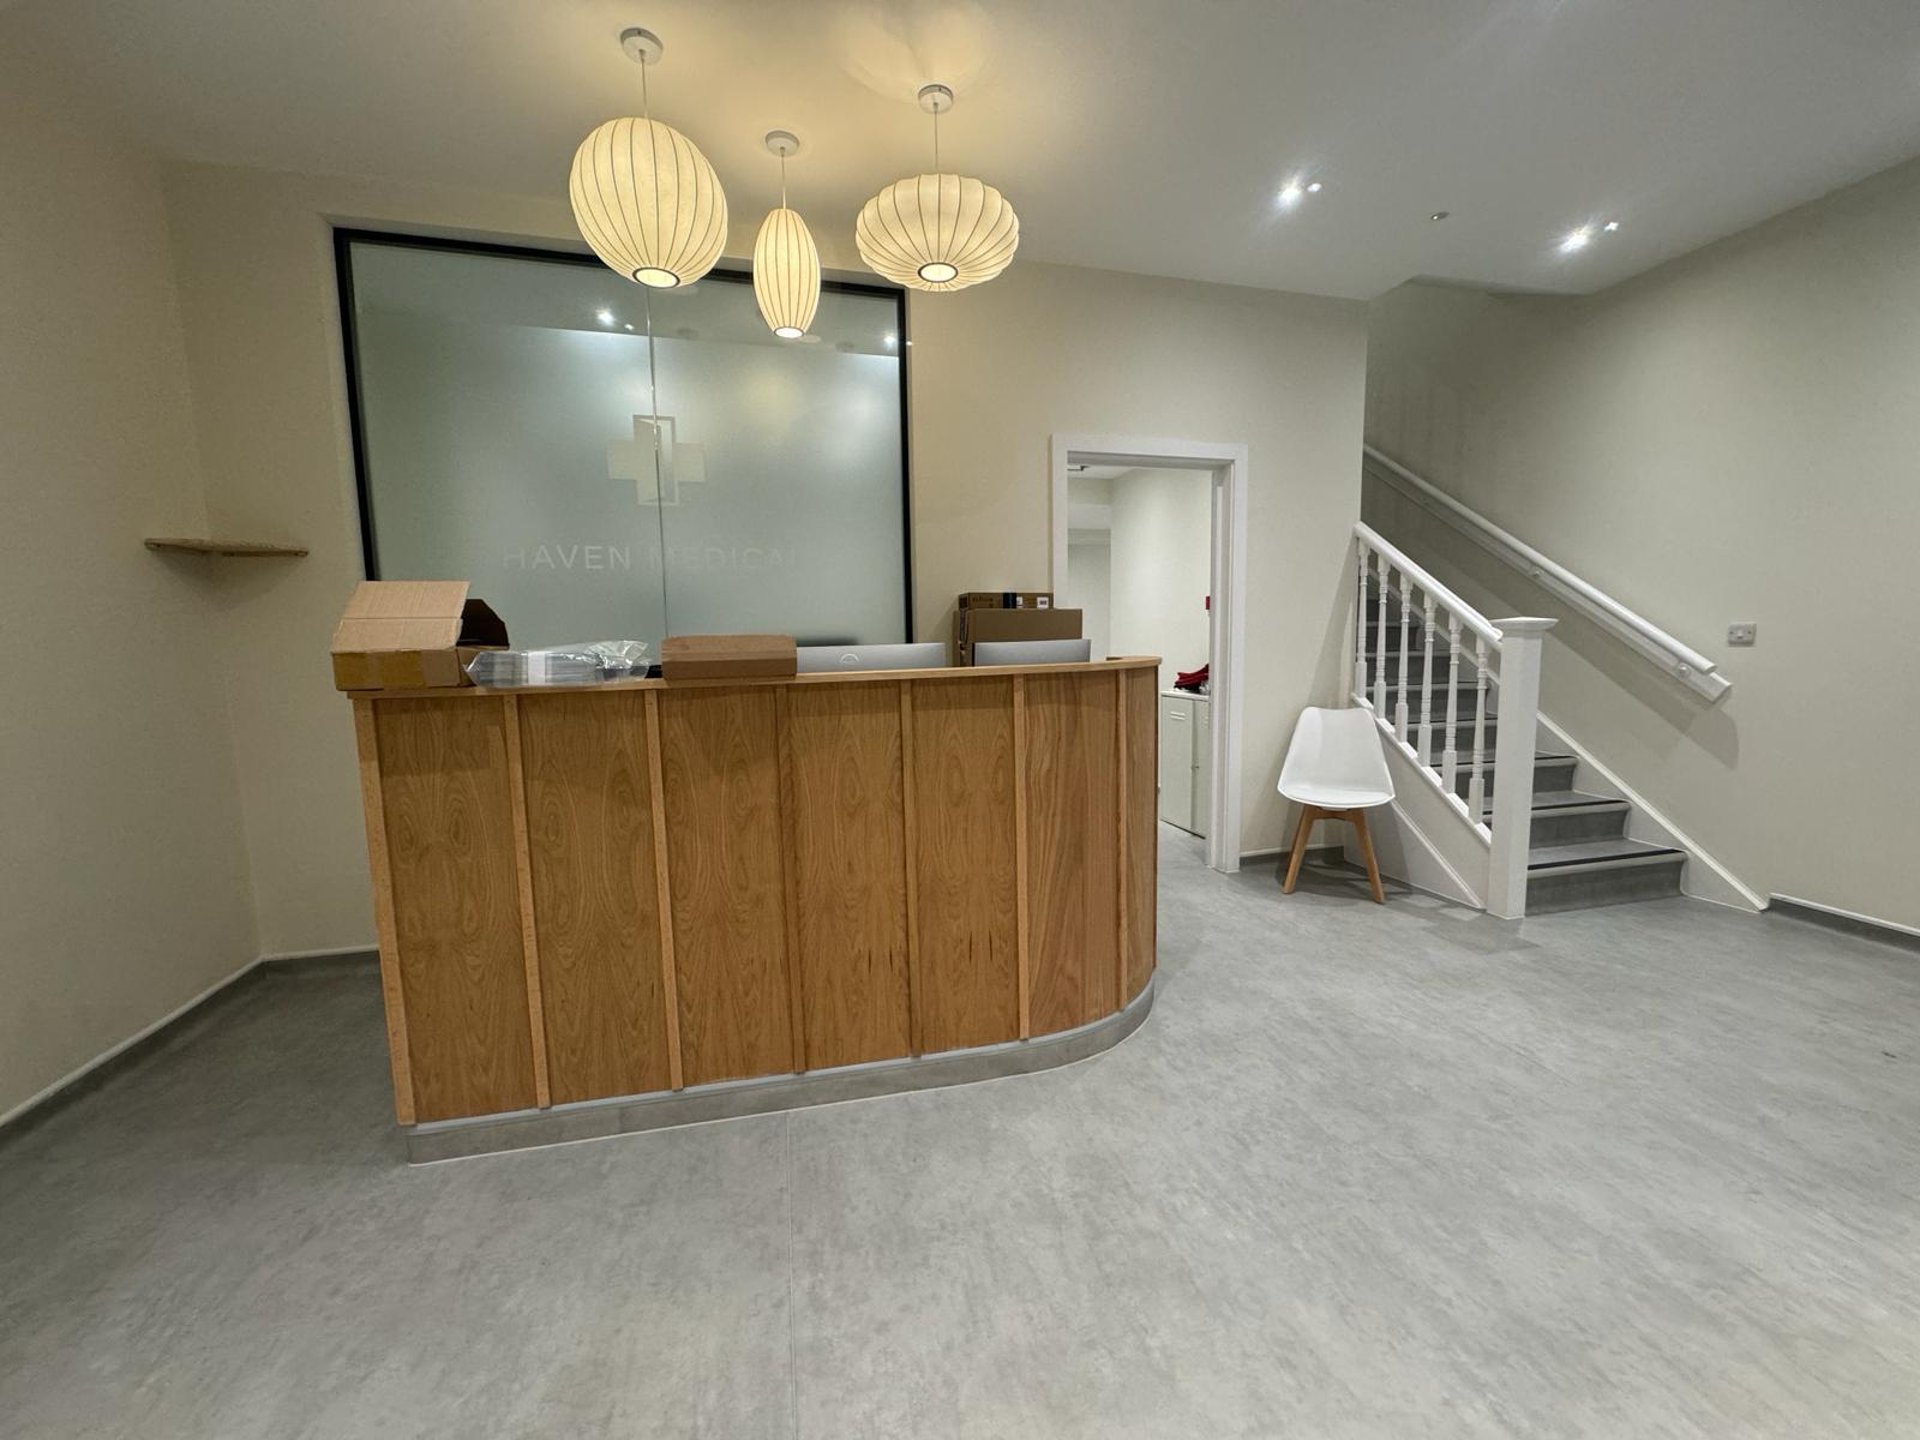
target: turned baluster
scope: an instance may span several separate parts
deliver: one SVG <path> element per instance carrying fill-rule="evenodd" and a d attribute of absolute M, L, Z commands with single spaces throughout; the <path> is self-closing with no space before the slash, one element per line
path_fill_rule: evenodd
<path fill-rule="evenodd" d="M 1353 690 L 1355 697 L 1364 699 L 1368 694 L 1366 637 L 1367 615 L 1367 586 L 1370 551 L 1364 538 L 1356 541 L 1357 564 L 1356 569 L 1357 578 L 1356 627 Z"/>
<path fill-rule="evenodd" d="M 1447 732 L 1440 746 L 1440 778 L 1450 796 L 1455 793 L 1453 786 L 1460 773 L 1460 752 L 1457 748 L 1460 730 L 1460 617 L 1449 611 L 1447 615 Z"/>
<path fill-rule="evenodd" d="M 1378 560 L 1377 609 L 1377 634 L 1372 698 L 1375 715 L 1383 720 L 1389 716 L 1386 707 L 1386 639 L 1388 632 L 1387 608 L 1389 596 L 1390 568 L 1383 554 Z"/>
<path fill-rule="evenodd" d="M 1421 764 L 1431 766 L 1433 762 L 1432 732 L 1435 600 L 1429 592 L 1424 597 L 1422 616 L 1424 645 L 1422 698 L 1418 736 L 1418 753 Z"/>
<path fill-rule="evenodd" d="M 1398 694 L 1395 715 L 1395 734 L 1403 745 L 1409 741 L 1409 713 L 1408 700 L 1410 660 L 1410 635 L 1412 608 L 1412 578 L 1403 571 L 1400 576 L 1400 646 L 1398 676 Z"/>
<path fill-rule="evenodd" d="M 1477 824 L 1482 824 L 1486 793 L 1485 768 L 1485 724 L 1487 692 L 1489 681 L 1487 644 L 1484 638 L 1476 637 L 1475 651 L 1474 714 L 1473 744 L 1471 753 L 1468 800 L 1469 816 Z"/>

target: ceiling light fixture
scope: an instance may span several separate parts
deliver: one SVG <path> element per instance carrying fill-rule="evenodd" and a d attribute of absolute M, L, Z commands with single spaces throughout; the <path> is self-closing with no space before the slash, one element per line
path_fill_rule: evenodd
<path fill-rule="evenodd" d="M 1307 192 L 1311 194 L 1316 194 L 1321 192 L 1323 188 L 1322 182 L 1316 181 L 1312 181 L 1306 185 Z"/>
<path fill-rule="evenodd" d="M 1608 233 L 1612 233 L 1616 232 L 1620 229 L 1620 225 L 1618 221 L 1607 221 L 1603 227 L 1604 231 Z"/>
<path fill-rule="evenodd" d="M 1450 211 L 1440 210 L 1430 214 L 1430 221 L 1437 222 L 1444 221 L 1450 217 Z"/>
<path fill-rule="evenodd" d="M 606 326 L 612 326 L 615 322 L 615 315 L 609 310 L 603 308 L 597 312 L 596 317 L 601 325 Z"/>
<path fill-rule="evenodd" d="M 1591 227 L 1582 227 L 1571 232 L 1562 239 L 1559 247 L 1562 253 L 1573 253 L 1586 248 L 1592 239 Z"/>
<path fill-rule="evenodd" d="M 1013 208 L 997 189 L 978 179 L 939 171 L 938 119 L 954 102 L 953 92 L 945 85 L 929 84 L 918 92 L 919 105 L 933 116 L 933 172 L 902 179 L 878 192 L 864 205 L 856 224 L 856 244 L 863 261 L 880 275 L 916 290 L 940 292 L 957 290 L 995 278 L 1011 262 L 1019 243 L 1019 220 Z"/>
<path fill-rule="evenodd" d="M 642 67 L 643 116 L 611 119 L 592 131 L 580 145 L 573 160 L 569 188 L 573 214 L 586 242 L 609 267 L 632 280 L 656 288 L 674 288 L 697 280 L 715 265 L 726 239 L 728 216 L 725 194 L 709 161 L 686 135 L 651 119 L 645 73 L 663 54 L 663 43 L 651 32 L 635 27 L 621 33 L 622 50 Z"/>
<path fill-rule="evenodd" d="M 755 297 L 764 320 L 776 336 L 785 339 L 799 339 L 808 330 L 816 314 L 821 288 L 821 269 L 817 247 L 801 215 L 787 207 L 786 160 L 800 149 L 797 137 L 786 130 L 773 130 L 764 137 L 766 148 L 781 160 L 781 204 L 764 219 L 755 244 L 752 272 Z"/>

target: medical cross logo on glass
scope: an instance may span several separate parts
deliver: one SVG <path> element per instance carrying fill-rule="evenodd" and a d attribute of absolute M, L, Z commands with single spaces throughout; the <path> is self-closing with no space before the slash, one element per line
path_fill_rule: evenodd
<path fill-rule="evenodd" d="M 706 483 L 703 445 L 678 440 L 674 417 L 632 416 L 633 438 L 613 441 L 608 448 L 608 478 L 634 481 L 639 505 L 679 505 L 681 485 Z M 655 462 L 656 452 L 659 456 L 657 493 Z"/>

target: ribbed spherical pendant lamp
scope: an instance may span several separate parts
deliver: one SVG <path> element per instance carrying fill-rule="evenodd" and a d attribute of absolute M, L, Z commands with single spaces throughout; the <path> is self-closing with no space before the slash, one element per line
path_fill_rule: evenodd
<path fill-rule="evenodd" d="M 708 272 L 719 258 L 727 236 L 728 212 L 724 192 L 710 163 L 689 138 L 646 115 L 609 120 L 587 135 L 574 156 L 568 190 L 574 215 L 585 241 L 609 267 L 635 281 L 660 289 L 690 284 Z M 632 27 L 620 37 L 624 51 L 642 66 L 643 111 L 651 112 L 646 95 L 646 70 L 662 56 L 662 42 L 649 31 Z"/>
<path fill-rule="evenodd" d="M 879 274 L 911 288 L 934 292 L 957 290 L 994 278 L 1011 262 L 1019 242 L 1019 220 L 1013 208 L 996 188 L 973 177 L 939 172 L 938 116 L 954 104 L 950 88 L 936 84 L 923 87 L 918 96 L 921 106 L 934 116 L 934 172 L 902 179 L 880 191 L 864 205 L 856 224 L 856 245 L 864 261 Z"/>
<path fill-rule="evenodd" d="M 820 262 L 817 247 L 803 218 L 786 204 L 785 161 L 799 150 L 799 141 L 791 132 L 776 130 L 765 135 L 766 148 L 781 159 L 781 206 L 767 214 L 757 237 L 753 261 L 753 287 L 761 315 L 775 335 L 785 339 L 798 339 L 809 329 L 817 310 L 821 286 Z"/>

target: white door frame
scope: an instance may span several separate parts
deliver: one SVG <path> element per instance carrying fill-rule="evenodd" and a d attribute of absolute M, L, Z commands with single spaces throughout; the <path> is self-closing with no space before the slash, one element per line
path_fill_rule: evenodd
<path fill-rule="evenodd" d="M 1069 551 L 1069 455 L 1081 462 L 1147 468 L 1200 468 L 1212 471 L 1215 502 L 1213 506 L 1210 707 L 1213 754 L 1211 822 L 1205 846 L 1208 866 L 1230 874 L 1241 868 L 1241 738 L 1243 713 L 1248 451 L 1246 445 L 1167 438 L 1085 433 L 1057 433 L 1051 436 L 1051 587 L 1057 596 L 1065 592 Z"/>

